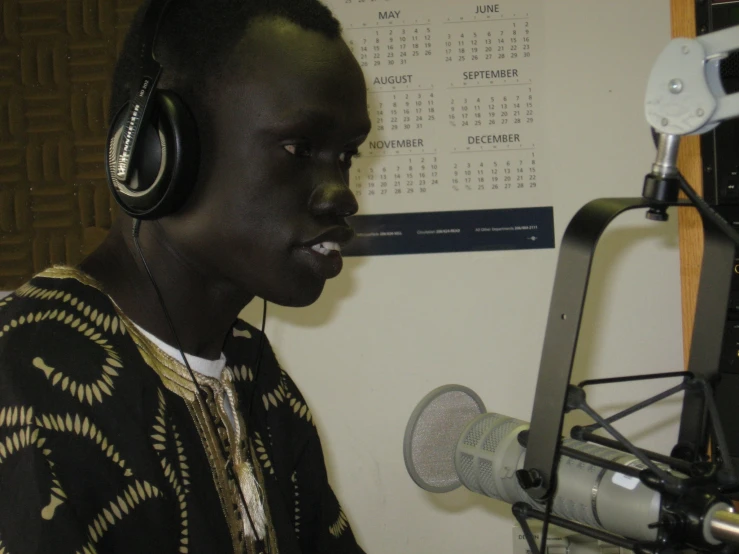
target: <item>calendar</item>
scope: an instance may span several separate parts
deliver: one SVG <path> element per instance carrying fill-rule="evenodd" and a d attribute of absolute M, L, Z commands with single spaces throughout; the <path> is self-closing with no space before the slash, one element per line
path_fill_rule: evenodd
<path fill-rule="evenodd" d="M 328 0 L 328 4 L 342 23 L 345 39 L 365 73 L 372 130 L 351 169 L 350 185 L 360 204 L 360 213 L 351 219 L 358 236 L 349 248 L 347 255 L 367 255 L 474 250 L 549 248 L 554 246 L 551 194 L 540 158 L 543 133 L 539 111 L 542 69 L 542 0 L 508 0 L 487 4 L 458 0 Z"/>

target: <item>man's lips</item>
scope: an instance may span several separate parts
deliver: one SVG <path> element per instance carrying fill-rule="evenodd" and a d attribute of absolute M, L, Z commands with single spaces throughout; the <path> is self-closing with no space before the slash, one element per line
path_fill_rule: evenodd
<path fill-rule="evenodd" d="M 343 266 L 343 262 L 341 254 L 341 246 L 350 241 L 354 234 L 353 230 L 349 227 L 336 227 L 298 245 L 297 251 L 304 254 L 304 258 L 313 271 L 321 277 L 325 279 L 336 277 L 340 272 Z"/>

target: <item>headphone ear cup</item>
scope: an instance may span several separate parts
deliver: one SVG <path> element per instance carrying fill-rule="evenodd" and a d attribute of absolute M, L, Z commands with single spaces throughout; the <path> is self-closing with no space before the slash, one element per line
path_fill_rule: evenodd
<path fill-rule="evenodd" d="M 154 219 L 170 214 L 182 206 L 189 196 L 197 177 L 200 155 L 199 138 L 194 118 L 184 102 L 173 92 L 158 90 L 150 101 L 155 102 L 148 123 L 139 132 L 131 166 L 131 175 L 128 184 L 116 179 L 114 170 L 119 142 L 122 138 L 124 122 L 128 106 L 124 105 L 116 116 L 108 134 L 108 159 L 106 165 L 106 173 L 112 194 L 125 213 L 139 219 Z"/>

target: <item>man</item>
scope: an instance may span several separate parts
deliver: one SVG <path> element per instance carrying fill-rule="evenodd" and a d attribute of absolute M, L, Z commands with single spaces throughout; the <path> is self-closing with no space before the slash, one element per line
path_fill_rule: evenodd
<path fill-rule="evenodd" d="M 21 552 L 362 553 L 329 485 L 318 436 L 308 407 L 259 331 L 236 318 L 255 296 L 286 306 L 308 306 L 320 296 L 326 280 L 341 271 L 340 247 L 353 235 L 345 219 L 358 209 L 347 183 L 351 159 L 369 131 L 365 84 L 360 68 L 341 37 L 338 23 L 318 0 L 173 0 L 160 25 L 153 51 L 164 69 L 157 87 L 175 92 L 190 110 L 197 128 L 200 152 L 194 188 L 176 211 L 143 223 L 120 213 L 105 242 L 78 268 L 51 268 L 0 302 L 0 552 Z M 141 11 L 133 23 L 114 76 L 111 106 L 115 111 L 130 100 L 140 49 Z"/>

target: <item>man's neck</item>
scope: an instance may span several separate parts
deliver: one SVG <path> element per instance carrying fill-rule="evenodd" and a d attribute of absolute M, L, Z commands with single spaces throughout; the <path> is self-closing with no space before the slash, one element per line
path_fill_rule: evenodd
<path fill-rule="evenodd" d="M 177 338 L 186 353 L 207 358 L 218 358 L 227 335 L 239 313 L 252 297 L 239 292 L 230 284 L 210 277 L 190 263 L 169 246 L 163 230 L 157 223 L 144 222 L 141 226 L 139 241 L 144 256 L 161 295 L 176 332 L 176 338 L 173 334 L 153 285 L 150 280 L 132 237 L 132 220 L 120 216 L 104 243 L 79 265 L 80 269 L 97 280 L 128 317 L 152 334 L 167 343 L 178 346 Z"/>

